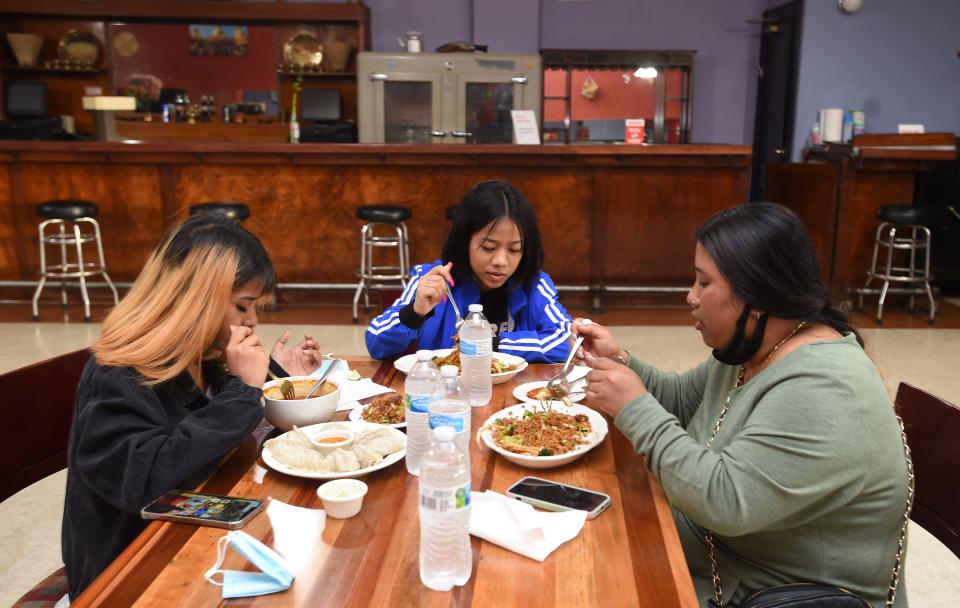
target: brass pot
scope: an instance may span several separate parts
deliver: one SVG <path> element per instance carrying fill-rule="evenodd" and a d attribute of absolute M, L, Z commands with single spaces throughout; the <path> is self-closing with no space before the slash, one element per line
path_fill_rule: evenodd
<path fill-rule="evenodd" d="M 326 68 L 328 72 L 345 72 L 350 59 L 352 47 L 349 43 L 343 42 L 328 42 L 324 44 Z"/>

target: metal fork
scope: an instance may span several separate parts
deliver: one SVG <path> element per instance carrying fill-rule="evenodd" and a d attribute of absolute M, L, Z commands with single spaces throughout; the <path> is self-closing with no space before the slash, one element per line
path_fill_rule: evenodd
<path fill-rule="evenodd" d="M 452 306 L 456 315 L 455 331 L 459 332 L 460 327 L 464 321 L 462 317 L 458 307 L 448 285 L 445 284 L 446 295 Z"/>
<path fill-rule="evenodd" d="M 277 386 L 285 400 L 294 400 L 296 395 L 294 387 L 292 383 L 285 379 L 280 378 L 271 371 L 268 370 L 268 375 L 273 379 L 277 381 Z"/>

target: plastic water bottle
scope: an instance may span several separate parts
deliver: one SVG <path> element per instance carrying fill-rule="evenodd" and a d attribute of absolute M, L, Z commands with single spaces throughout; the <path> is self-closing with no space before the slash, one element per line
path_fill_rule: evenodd
<path fill-rule="evenodd" d="M 471 406 L 479 407 L 487 405 L 492 397 L 492 376 L 491 371 L 492 349 L 492 336 L 489 323 L 482 313 L 483 309 L 482 304 L 470 304 L 469 313 L 461 326 L 459 334 L 459 343 L 463 385 Z"/>
<path fill-rule="evenodd" d="M 469 580 L 472 569 L 472 553 L 469 535 L 470 497 L 470 471 L 466 456 L 454 443 L 455 431 L 452 427 L 442 426 L 432 430 L 434 443 L 423 458 L 420 480 L 420 577 L 424 585 L 431 589 L 442 591 L 450 590 L 454 585 L 462 586 Z"/>
<path fill-rule="evenodd" d="M 408 374 L 405 381 L 406 421 L 407 441 L 405 462 L 408 472 L 418 476 L 422 458 L 430 444 L 428 424 L 429 404 L 436 389 L 439 378 L 439 371 L 433 361 L 433 353 L 429 350 L 417 350 L 417 361 Z"/>
<path fill-rule="evenodd" d="M 442 426 L 452 427 L 456 432 L 454 442 L 467 458 L 469 463 L 469 444 L 471 437 L 471 407 L 467 399 L 460 380 L 457 367 L 452 365 L 445 365 L 440 369 L 441 377 L 429 406 L 428 424 L 431 431 Z"/>

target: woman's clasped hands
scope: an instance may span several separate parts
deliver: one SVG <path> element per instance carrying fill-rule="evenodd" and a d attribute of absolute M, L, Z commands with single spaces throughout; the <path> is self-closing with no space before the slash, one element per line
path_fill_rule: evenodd
<path fill-rule="evenodd" d="M 573 333 L 584 337 L 583 343 L 575 356 L 592 369 L 586 376 L 587 383 L 585 388 L 587 404 L 615 418 L 623 408 L 633 400 L 648 392 L 646 387 L 638 375 L 626 365 L 613 360 L 620 357 L 623 361 L 629 361 L 629 356 L 618 344 L 609 330 L 603 326 L 595 323 L 585 323 L 579 318 L 573 322 Z"/>
<path fill-rule="evenodd" d="M 254 333 L 253 328 L 243 325 L 238 326 L 230 325 L 231 335 L 224 352 L 226 366 L 230 373 L 238 377 L 247 385 L 259 388 L 264 384 L 269 366 L 269 358 L 258 335 Z"/>

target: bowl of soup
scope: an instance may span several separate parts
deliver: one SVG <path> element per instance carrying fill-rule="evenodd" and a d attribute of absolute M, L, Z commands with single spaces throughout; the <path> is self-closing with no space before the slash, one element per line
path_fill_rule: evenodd
<path fill-rule="evenodd" d="M 324 382 L 308 400 L 304 398 L 316 383 L 319 378 L 308 376 L 295 376 L 284 378 L 293 384 L 296 398 L 290 400 L 284 399 L 277 385 L 279 381 L 271 380 L 263 386 L 263 397 L 265 408 L 264 416 L 274 427 L 288 432 L 294 426 L 303 427 L 328 421 L 334 413 L 339 402 L 340 392 L 338 384 L 330 380 Z"/>

